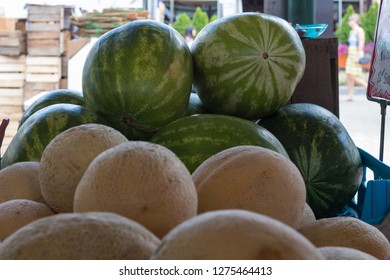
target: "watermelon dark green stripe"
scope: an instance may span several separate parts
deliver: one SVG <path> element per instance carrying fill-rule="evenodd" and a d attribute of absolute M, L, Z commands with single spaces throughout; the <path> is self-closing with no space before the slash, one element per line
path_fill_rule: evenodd
<path fill-rule="evenodd" d="M 290 158 L 298 168 L 305 180 L 307 191 L 307 202 L 311 207 L 317 218 L 321 218 L 333 216 L 345 206 L 355 196 L 362 179 L 362 165 L 359 152 L 355 144 L 340 120 L 333 114 L 324 108 L 314 104 L 304 103 L 288 104 L 269 117 L 262 119 L 259 123 L 279 139 L 288 153 Z"/>
<path fill-rule="evenodd" d="M 285 21 L 270 15 L 255 13 L 243 13 L 237 15 L 229 16 L 208 24 L 198 35 L 191 50 L 194 58 L 194 83 L 197 93 L 207 109 L 213 113 L 226 114 L 251 119 L 261 118 L 282 107 L 291 96 L 302 76 L 305 68 L 305 52 L 300 39 L 293 28 Z"/>
<path fill-rule="evenodd" d="M 136 20 L 103 34 L 90 50 L 84 65 L 82 80 L 83 93 L 87 107 L 104 116 L 114 128 L 118 129 L 130 139 L 142 139 L 147 138 L 159 128 L 184 115 L 188 102 L 193 80 L 193 67 L 191 53 L 182 36 L 172 28 L 162 23 L 152 20 Z"/>
<path fill-rule="evenodd" d="M 106 124 L 105 121 L 94 113 L 82 106 L 73 104 L 65 104 L 61 103 L 47 106 L 39 110 L 29 117 L 19 129 L 11 141 L 1 160 L 1 168 L 3 168 L 17 162 L 26 161 L 40 161 L 43 150 L 53 138 L 63 131 L 74 126 L 86 123 L 99 123 Z"/>
<path fill-rule="evenodd" d="M 160 129 L 157 133 L 153 135 L 149 141 L 165 146 L 174 152 L 184 163 L 191 173 L 205 160 L 211 156 L 225 149 L 240 145 L 255 145 L 270 149 L 280 153 L 288 157 L 284 148 L 278 140 L 267 130 L 251 121 L 231 116 L 214 114 L 201 114 L 185 117 L 177 120 Z"/>
<path fill-rule="evenodd" d="M 78 91 L 70 89 L 61 89 L 57 90 L 54 90 L 47 93 L 36 100 L 25 110 L 19 123 L 18 128 L 34 113 L 39 110 L 47 106 L 55 104 L 62 103 L 74 104 L 84 106 L 85 102 L 82 93 Z"/>

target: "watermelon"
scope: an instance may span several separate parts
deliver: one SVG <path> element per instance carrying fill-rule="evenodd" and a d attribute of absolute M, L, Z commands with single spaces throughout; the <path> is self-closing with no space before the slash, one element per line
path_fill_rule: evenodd
<path fill-rule="evenodd" d="M 205 107 L 203 105 L 198 95 L 197 94 L 192 92 L 190 96 L 189 103 L 186 110 L 185 115 L 185 116 L 189 116 L 195 114 L 200 114 L 209 113 Z"/>
<path fill-rule="evenodd" d="M 24 112 L 19 123 L 18 130 L 24 122 L 34 113 L 39 110 L 49 105 L 61 103 L 74 104 L 84 106 L 85 102 L 82 94 L 80 91 L 69 89 L 61 89 L 57 90 L 50 91 L 36 99 Z"/>
<path fill-rule="evenodd" d="M 130 139 L 146 140 L 161 127 L 178 118 L 183 117 L 188 103 L 193 81 L 193 65 L 191 53 L 183 37 L 172 27 L 154 20 L 137 20 L 118 27 L 106 33 L 98 39 L 89 52 L 84 65 L 82 76 L 82 86 L 86 107 L 107 119 L 110 125 L 120 131 Z"/>
<path fill-rule="evenodd" d="M 355 195 L 362 180 L 362 163 L 358 149 L 340 120 L 331 112 L 320 106 L 308 103 L 297 103 L 287 105 L 268 117 L 263 119 L 258 122 L 261 126 L 267 129 L 278 138 L 285 148 L 290 158 L 297 166 L 305 180 L 307 191 L 307 202 L 312 209 L 317 219 L 335 216 L 344 206 L 348 204 Z"/>
<path fill-rule="evenodd" d="M 149 141 L 166 147 L 175 153 L 183 162 L 191 173 L 204 161 L 213 155 L 228 148 L 241 145 L 256 145 L 273 150 L 288 157 L 287 153 L 278 139 L 267 130 L 251 121 L 227 115 L 211 114 L 199 114 L 184 117 L 174 121 L 162 128 L 151 137 Z"/>
<path fill-rule="evenodd" d="M 59 103 L 47 106 L 39 110 L 29 117 L 19 129 L 13 137 L 2 158 L 1 163 L 1 168 L 3 168 L 17 162 L 26 161 L 40 161 L 43 150 L 52 139 L 61 132 L 71 127 L 86 123 L 99 123 L 106 124 L 104 120 L 99 117 L 93 112 L 80 105 Z"/>
<path fill-rule="evenodd" d="M 258 119 L 269 115 L 286 104 L 292 95 L 305 70 L 306 56 L 300 37 L 290 24 L 281 18 L 267 14 L 247 12 L 225 17 L 212 22 L 207 25 L 200 31 L 193 44 L 191 50 L 194 62 L 194 86 L 203 104 L 211 113 L 231 115 L 248 119 Z"/>

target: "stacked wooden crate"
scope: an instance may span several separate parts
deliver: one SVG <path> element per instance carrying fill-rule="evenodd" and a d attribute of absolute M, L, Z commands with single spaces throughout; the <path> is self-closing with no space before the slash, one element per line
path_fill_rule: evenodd
<path fill-rule="evenodd" d="M 25 29 L 25 19 L 7 18 L 0 18 L 0 121 L 3 119 L 8 118 L 10 121 L 6 130 L 5 137 L 2 144 L 1 152 L 3 153 L 16 132 L 21 117 L 23 112 L 23 96 L 25 81 L 26 42 L 25 37 L 26 36 Z"/>
<path fill-rule="evenodd" d="M 26 68 L 25 101 L 43 91 L 49 91 L 67 87 L 67 71 L 62 71 L 63 64 L 67 64 L 67 58 L 66 54 L 67 48 L 67 42 L 71 39 L 70 26 L 70 14 L 69 16 L 70 8 L 60 5 L 53 6 L 49 5 L 27 5 L 27 47 Z"/>
<path fill-rule="evenodd" d="M 23 95 L 25 79 L 25 55 L 21 55 L 17 56 L 0 56 L 0 121 L 7 117 L 10 121 L 6 131 L 2 146 L 2 151 L 4 151 L 10 142 L 16 132 L 21 117 L 23 112 Z"/>

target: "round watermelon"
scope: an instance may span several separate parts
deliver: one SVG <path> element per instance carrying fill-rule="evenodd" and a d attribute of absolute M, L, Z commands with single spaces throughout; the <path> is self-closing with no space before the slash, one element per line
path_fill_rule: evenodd
<path fill-rule="evenodd" d="M 26 161 L 40 161 L 42 153 L 45 148 L 51 140 L 61 132 L 71 127 L 86 123 L 98 123 L 107 124 L 104 120 L 93 112 L 80 105 L 59 103 L 47 106 L 39 110 L 29 117 L 17 131 L 7 148 L 1 160 L 1 168 L 3 168 L 17 162 Z"/>
<path fill-rule="evenodd" d="M 314 104 L 304 103 L 288 104 L 270 116 L 257 122 L 278 138 L 285 148 L 290 158 L 297 166 L 305 180 L 307 191 L 307 201 L 317 218 L 334 217 L 344 206 L 348 204 L 355 195 L 362 180 L 362 163 L 358 149 L 340 120 L 334 114 L 322 107 Z"/>
<path fill-rule="evenodd" d="M 118 27 L 106 33 L 98 39 L 89 52 L 84 65 L 82 76 L 82 87 L 86 105 L 90 109 L 105 117 L 111 126 L 120 131 L 130 139 L 140 139 L 145 140 L 161 127 L 178 118 L 183 116 L 187 107 L 193 80 L 193 65 L 191 53 L 183 37 L 171 27 L 167 25 L 154 20 L 137 20 Z"/>
<path fill-rule="evenodd" d="M 149 141 L 166 147 L 175 153 L 183 162 L 191 173 L 204 161 L 213 155 L 228 148 L 241 145 L 255 145 L 270 149 L 280 153 L 287 157 L 288 156 L 286 151 L 278 139 L 267 130 L 251 121 L 227 115 L 211 114 L 198 114 L 181 118 L 173 122 L 162 128 L 149 139 Z"/>
<path fill-rule="evenodd" d="M 231 115 L 248 119 L 258 119 L 271 114 L 284 105 L 292 95 L 305 70 L 306 56 L 300 37 L 290 24 L 281 18 L 267 14 L 247 12 L 225 17 L 210 23 L 201 30 L 195 40 L 191 49 L 194 61 L 194 86 L 204 106 L 212 113 Z"/>
<path fill-rule="evenodd" d="M 70 89 L 60 89 L 56 90 L 50 91 L 36 99 L 24 112 L 19 123 L 18 130 L 24 122 L 34 113 L 39 110 L 47 106 L 60 103 L 74 104 L 84 106 L 85 104 L 83 96 L 81 92 L 76 90 Z"/>

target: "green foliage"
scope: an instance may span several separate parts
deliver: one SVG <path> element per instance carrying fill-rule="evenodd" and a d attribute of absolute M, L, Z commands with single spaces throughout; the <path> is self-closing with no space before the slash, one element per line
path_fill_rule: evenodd
<path fill-rule="evenodd" d="M 361 25 L 365 32 L 366 38 L 366 43 L 374 42 L 375 36 L 376 25 L 379 5 L 376 3 L 370 6 L 367 12 L 361 15 Z"/>
<path fill-rule="evenodd" d="M 214 14 L 209 20 L 209 18 L 207 13 L 203 11 L 200 7 L 197 7 L 194 12 L 192 17 L 191 19 L 187 13 L 182 13 L 178 15 L 176 20 L 173 24 L 173 28 L 178 31 L 178 32 L 184 36 L 185 28 L 191 25 L 192 25 L 196 31 L 196 34 L 205 26 L 210 22 L 216 20 L 218 16 Z"/>
<path fill-rule="evenodd" d="M 209 22 L 212 22 L 219 18 L 217 16 L 216 14 L 213 14 L 210 18 Z"/>
<path fill-rule="evenodd" d="M 347 43 L 348 41 L 349 34 L 350 30 L 350 28 L 348 24 L 348 20 L 349 16 L 356 12 L 355 11 L 352 5 L 349 5 L 347 8 L 345 13 L 342 19 L 341 25 L 338 26 L 336 30 L 335 34 L 338 39 L 339 43 Z"/>
<path fill-rule="evenodd" d="M 193 25 L 197 33 L 205 26 L 209 23 L 209 19 L 207 13 L 203 11 L 202 10 L 200 7 L 197 7 L 193 15 L 192 20 Z"/>
<path fill-rule="evenodd" d="M 192 25 L 192 21 L 190 17 L 189 17 L 187 13 L 182 13 L 178 15 L 176 21 L 173 23 L 172 27 L 177 31 L 184 36 L 185 30 L 189 25 Z"/>

